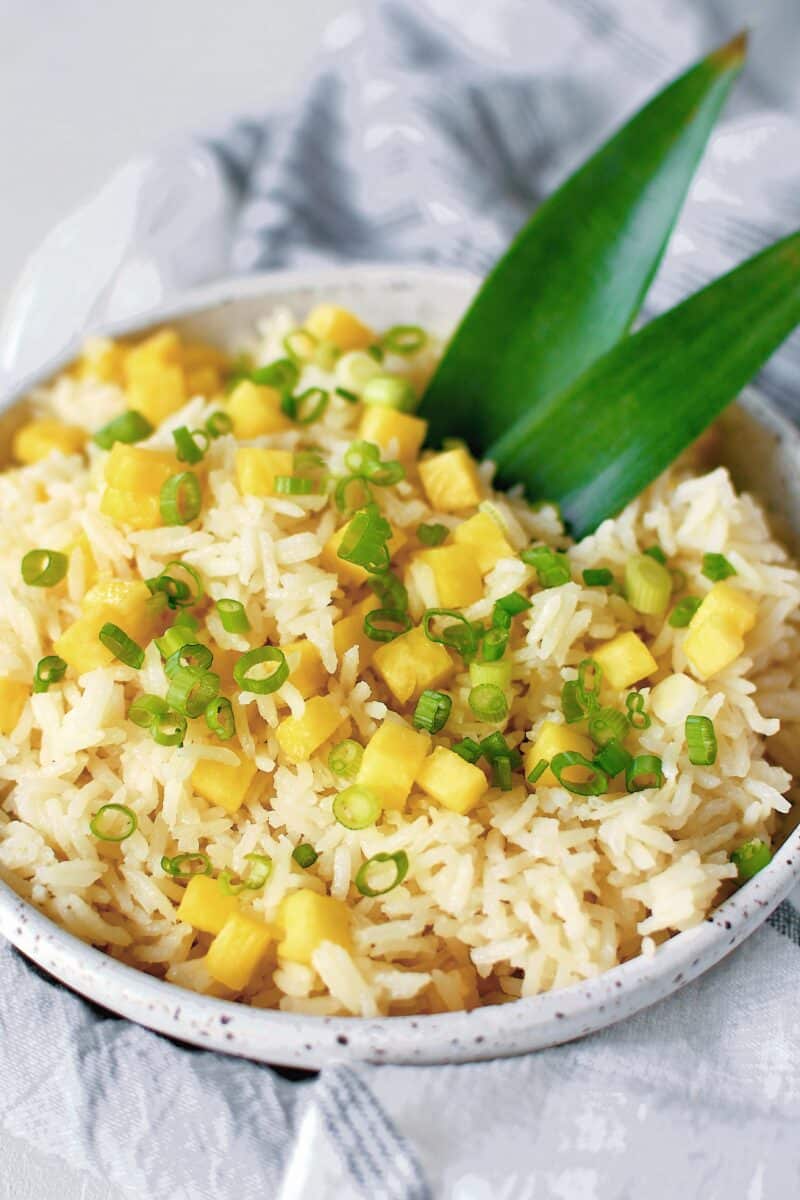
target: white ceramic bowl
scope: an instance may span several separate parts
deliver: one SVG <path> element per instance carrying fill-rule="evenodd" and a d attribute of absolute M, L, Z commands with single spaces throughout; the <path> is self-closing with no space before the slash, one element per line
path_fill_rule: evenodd
<path fill-rule="evenodd" d="M 92 1000 L 146 1026 L 191 1043 L 271 1063 L 312 1068 L 341 1059 L 402 1063 L 460 1061 L 516 1054 L 573 1039 L 621 1019 L 661 999 L 715 964 L 764 921 L 800 878 L 800 830 L 794 831 L 766 869 L 728 900 L 699 927 L 670 939 L 651 959 L 638 958 L 585 983 L 510 1004 L 467 1013 L 376 1019 L 311 1017 L 256 1009 L 188 992 L 124 966 L 63 931 L 0 882 L 0 932 L 43 969 Z M 443 333 L 452 328 L 477 286 L 474 277 L 431 269 L 388 266 L 277 274 L 227 282 L 194 292 L 148 318 L 139 329 L 168 320 L 190 335 L 224 343 L 278 302 L 302 312 L 322 297 L 354 307 L 378 326 L 399 322 L 418 322 Z M 723 420 L 724 457 L 740 486 L 755 491 L 770 510 L 785 540 L 795 549 L 800 543 L 800 434 L 755 394 L 748 394 Z M 64 364 L 52 361 L 0 405 L 0 434 L 5 437 L 22 416 L 17 400 L 31 384 L 46 378 Z"/>

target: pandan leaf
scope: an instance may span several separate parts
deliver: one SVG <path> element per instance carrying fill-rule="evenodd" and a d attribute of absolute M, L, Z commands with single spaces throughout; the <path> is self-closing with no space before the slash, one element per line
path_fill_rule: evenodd
<path fill-rule="evenodd" d="M 538 407 L 512 427 L 496 442 L 493 452 L 502 482 L 522 482 L 530 496 L 557 500 L 573 536 L 582 537 L 618 511 L 664 470 L 718 415 L 800 322 L 800 231 L 766 249 L 613 347 L 566 390 Z"/>
<path fill-rule="evenodd" d="M 694 66 L 653 99 L 557 191 L 543 203 L 486 280 L 451 341 L 421 404 L 420 414 L 429 420 L 429 440 L 437 446 L 446 435 L 464 437 L 475 452 L 485 454 L 513 422 L 568 386 L 628 331 L 656 270 L 705 144 L 746 53 L 746 38 L 742 34 Z"/>

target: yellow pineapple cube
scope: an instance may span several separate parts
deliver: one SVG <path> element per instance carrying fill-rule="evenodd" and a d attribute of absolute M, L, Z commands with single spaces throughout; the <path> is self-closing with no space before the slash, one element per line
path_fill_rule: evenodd
<path fill-rule="evenodd" d="M 497 520 L 488 513 L 479 512 L 462 523 L 455 529 L 452 536 L 455 544 L 467 550 L 477 565 L 482 575 L 489 573 L 502 558 L 514 557 L 514 551 Z"/>
<path fill-rule="evenodd" d="M 124 371 L 126 380 L 129 384 L 139 371 L 158 366 L 180 364 L 181 356 L 181 340 L 176 330 L 165 327 L 158 330 L 127 350 L 124 362 Z"/>
<path fill-rule="evenodd" d="M 636 633 L 628 631 L 594 649 L 592 656 L 602 668 L 604 678 L 613 689 L 622 690 L 657 671 L 658 665 L 647 646 Z"/>
<path fill-rule="evenodd" d="M 88 591 L 97 582 L 98 576 L 97 564 L 86 532 L 81 532 L 69 545 L 68 550 L 69 554 L 80 554 L 83 562 L 83 574 L 84 592 Z"/>
<path fill-rule="evenodd" d="M 211 804 L 221 807 L 230 815 L 236 813 L 243 803 L 251 784 L 257 773 L 256 764 L 250 759 L 238 754 L 239 761 L 237 765 L 225 763 L 210 759 L 199 759 L 192 772 L 191 783 L 195 791 Z"/>
<path fill-rule="evenodd" d="M 463 446 L 434 455 L 419 463 L 420 477 L 431 507 L 443 512 L 456 512 L 479 504 L 483 495 L 483 489 L 475 461 Z"/>
<path fill-rule="evenodd" d="M 429 751 L 430 739 L 426 732 L 418 732 L 399 720 L 385 720 L 371 737 L 365 749 L 358 776 L 357 782 L 373 791 L 381 799 L 383 809 L 401 810 L 405 804 L 419 770 Z"/>
<path fill-rule="evenodd" d="M 238 487 L 241 493 L 246 495 L 265 496 L 275 495 L 275 477 L 279 475 L 292 475 L 294 458 L 291 451 L 274 450 L 252 447 L 246 447 L 238 450 L 236 454 L 235 467 Z"/>
<path fill-rule="evenodd" d="M 698 678 L 704 681 L 723 670 L 741 656 L 744 651 L 744 639 L 739 630 L 741 618 L 730 617 L 719 611 L 707 615 L 706 619 L 697 626 L 692 624 L 683 643 L 683 648 L 689 662 Z"/>
<path fill-rule="evenodd" d="M 228 400 L 227 411 L 233 425 L 233 432 L 238 439 L 250 439 L 265 435 L 283 432 L 291 428 L 291 420 L 281 411 L 281 393 L 274 388 L 256 384 L 249 380 L 241 380 L 233 390 Z"/>
<path fill-rule="evenodd" d="M 185 372 L 185 380 L 187 397 L 200 396 L 209 397 L 215 395 L 221 389 L 221 377 L 218 371 L 212 367 L 206 366 L 193 368 Z"/>
<path fill-rule="evenodd" d="M 427 434 L 427 422 L 421 418 L 379 405 L 368 405 L 364 408 L 359 427 L 359 435 L 362 439 L 378 445 L 383 452 L 396 454 L 398 459 L 407 462 L 416 458 Z"/>
<path fill-rule="evenodd" d="M 359 585 L 367 580 L 368 573 L 364 568 L 339 557 L 338 551 L 349 527 L 350 522 L 337 530 L 327 541 L 320 556 L 320 564 L 326 570 L 337 575 L 342 585 Z M 392 527 L 392 534 L 387 544 L 390 558 L 394 558 L 408 541 L 407 536 L 402 530 Z"/>
<path fill-rule="evenodd" d="M 398 702 L 403 705 L 416 698 L 426 689 L 438 687 L 447 681 L 455 671 L 453 661 L 446 647 L 427 638 L 422 627 L 416 627 L 389 642 L 380 644 L 373 653 L 373 665 Z"/>
<path fill-rule="evenodd" d="M 242 991 L 249 983 L 273 939 L 273 932 L 267 924 L 243 913 L 236 912 L 231 914 L 211 944 L 205 960 L 208 972 L 215 980 L 234 991 Z"/>
<path fill-rule="evenodd" d="M 289 680 L 300 692 L 305 700 L 320 692 L 328 680 L 328 673 L 323 665 L 320 653 L 316 646 L 309 640 L 305 639 L 281 647 L 290 669 Z"/>
<path fill-rule="evenodd" d="M 362 668 L 369 665 L 377 644 L 364 630 L 364 617 L 381 605 L 376 595 L 372 594 L 359 604 L 347 615 L 334 624 L 333 629 L 334 648 L 339 660 L 354 645 L 359 646 L 359 666 Z"/>
<path fill-rule="evenodd" d="M 215 346 L 205 343 L 185 343 L 180 350 L 180 360 L 183 366 L 189 371 L 196 369 L 210 368 L 219 374 L 227 369 L 229 358 L 226 352 Z"/>
<path fill-rule="evenodd" d="M 180 463 L 174 454 L 168 451 L 159 451 L 116 442 L 109 453 L 104 465 L 104 478 L 109 487 L 139 495 L 153 495 L 158 497 L 162 486 L 167 479 L 185 469 L 185 465 Z"/>
<path fill-rule="evenodd" d="M 124 382 L 124 363 L 128 348 L 106 337 L 92 337 L 86 339 L 77 365 L 78 375 L 82 378 L 94 378 L 121 386 Z"/>
<path fill-rule="evenodd" d="M 184 372 L 180 366 L 168 364 L 140 365 L 131 376 L 127 386 L 127 395 L 131 408 L 141 413 L 154 427 L 184 406 L 188 398 Z"/>
<path fill-rule="evenodd" d="M 363 349 L 375 343 L 377 339 L 373 331 L 365 325 L 350 311 L 338 306 L 329 304 L 320 304 L 313 309 L 306 320 L 305 328 L 321 342 L 331 342 L 341 350 L 346 351 Z"/>
<path fill-rule="evenodd" d="M 477 805 L 488 789 L 489 784 L 483 771 L 477 766 L 466 761 L 450 749 L 439 746 L 422 764 L 417 776 L 417 784 L 425 793 L 442 806 L 460 814 L 465 814 Z"/>
<path fill-rule="evenodd" d="M 43 419 L 31 421 L 19 428 L 13 437 L 12 452 L 15 459 L 22 464 L 30 465 L 43 459 L 53 452 L 69 455 L 80 453 L 86 441 L 86 431 L 80 427 L 64 424 L 56 419 Z"/>
<path fill-rule="evenodd" d="M 0 679 L 0 732 L 4 735 L 10 735 L 16 728 L 30 694 L 31 690 L 28 684 L 5 677 Z"/>
<path fill-rule="evenodd" d="M 161 514 L 159 496 L 143 495 L 128 491 L 110 487 L 106 487 L 101 498 L 100 511 L 116 524 L 122 526 L 127 525 L 136 530 L 147 530 L 159 528 L 163 523 Z"/>
<path fill-rule="evenodd" d="M 289 893 L 280 905 L 279 922 L 283 930 L 283 937 L 277 948 L 278 958 L 310 965 L 313 953 L 322 942 L 332 942 L 350 951 L 352 947 L 349 910 L 344 902 L 308 889 L 304 888 Z"/>
<path fill-rule="evenodd" d="M 333 734 L 342 722 L 343 718 L 336 702 L 328 696 L 314 696 L 307 701 L 303 715 L 299 717 L 287 717 L 277 727 L 276 734 L 281 750 L 290 761 L 297 763 L 308 760 Z"/>
<path fill-rule="evenodd" d="M 721 616 L 730 622 L 742 637 L 754 627 L 758 613 L 758 601 L 728 581 L 719 581 L 712 586 L 690 622 L 690 629 L 696 629 L 712 616 Z"/>
<path fill-rule="evenodd" d="M 100 630 L 105 623 L 114 623 L 140 645 L 148 643 L 158 631 L 159 625 L 160 604 L 152 595 L 144 582 L 103 579 L 86 592 L 81 605 L 82 614 L 55 642 L 53 650 L 80 674 L 113 663 L 114 655 L 99 639 Z"/>
<path fill-rule="evenodd" d="M 524 764 L 526 776 L 534 771 L 540 761 L 544 760 L 550 763 L 558 754 L 568 752 L 578 753 L 590 761 L 594 758 L 593 744 L 590 738 L 570 726 L 549 721 L 545 721 L 541 726 L 535 742 L 527 746 L 524 753 Z M 577 766 L 566 770 L 563 774 L 569 781 L 578 783 L 588 781 L 591 777 L 591 770 Z M 558 780 L 548 766 L 534 786 L 539 787 L 558 787 Z"/>
<path fill-rule="evenodd" d="M 472 551 L 464 545 L 445 545 L 438 547 L 417 551 L 411 562 L 424 564 L 433 572 L 439 606 L 446 608 L 465 608 L 480 600 L 483 594 L 483 583 L 480 568 Z"/>
<path fill-rule="evenodd" d="M 195 875 L 189 880 L 176 913 L 177 919 L 207 933 L 219 934 L 229 916 L 239 911 L 239 904 L 236 896 L 223 893 L 219 880 L 206 875 Z"/>

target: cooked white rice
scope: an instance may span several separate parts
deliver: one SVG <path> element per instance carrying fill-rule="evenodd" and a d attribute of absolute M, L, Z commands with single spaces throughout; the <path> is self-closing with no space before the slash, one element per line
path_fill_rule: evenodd
<path fill-rule="evenodd" d="M 403 812 L 386 812 L 374 827 L 349 832 L 331 814 L 340 785 L 327 766 L 328 747 L 299 766 L 283 760 L 274 730 L 287 711 L 300 715 L 305 702 L 294 687 L 235 704 L 241 747 L 259 767 L 245 804 L 233 817 L 195 794 L 189 779 L 199 758 L 233 761 L 229 745 L 211 740 L 202 722 L 192 722 L 183 749 L 163 747 L 125 718 L 128 703 L 142 690 L 164 695 L 167 683 L 156 644 L 148 645 L 143 675 L 117 662 L 30 697 L 13 732 L 0 738 L 0 876 L 56 922 L 127 963 L 197 991 L 230 996 L 204 967 L 210 939 L 175 918 L 184 887 L 161 870 L 161 856 L 203 849 L 216 870 L 245 871 L 250 852 L 271 856 L 274 868 L 265 888 L 239 897 L 245 911 L 274 924 L 287 891 L 306 886 L 347 901 L 352 913 L 354 952 L 324 941 L 309 965 L 278 961 L 274 942 L 241 999 L 254 1005 L 307 1013 L 369 1015 L 452 1010 L 525 996 L 590 978 L 700 922 L 730 889 L 737 875 L 729 853 L 744 841 L 778 837 L 797 756 L 800 578 L 752 497 L 736 494 L 725 468 L 696 476 L 686 462 L 671 469 L 617 518 L 568 551 L 575 581 L 543 591 L 518 557 L 503 559 L 485 580 L 485 595 L 466 615 L 484 620 L 496 599 L 518 588 L 531 595 L 533 607 L 516 619 L 525 633 L 513 654 L 514 704 L 504 731 L 515 744 L 534 737 L 545 718 L 561 723 L 561 688 L 598 643 L 636 627 L 660 663 L 657 678 L 687 670 L 683 629 L 635 613 L 620 595 L 580 584 L 582 568 L 604 565 L 621 578 L 628 556 L 657 541 L 699 596 L 711 586 L 700 570 L 703 552 L 721 552 L 735 565 L 739 584 L 759 601 L 758 619 L 742 657 L 699 688 L 694 712 L 713 718 L 720 750 L 714 767 L 690 765 L 682 721 L 666 723 L 656 710 L 637 745 L 663 759 L 664 786 L 627 795 L 581 797 L 559 787 L 530 789 L 519 772 L 511 791 L 490 790 L 470 815 L 458 815 L 415 792 Z M 352 603 L 318 558 L 338 519 L 328 497 L 241 497 L 234 479 L 235 438 L 223 435 L 208 450 L 208 494 L 199 520 L 190 526 L 125 532 L 100 512 L 103 452 L 90 444 L 87 457 L 59 455 L 0 474 L 0 676 L 27 682 L 53 642 L 78 615 L 84 588 L 80 555 L 73 556 L 65 587 L 52 590 L 25 587 L 19 561 L 32 546 L 66 547 L 84 531 L 101 572 L 123 579 L 152 577 L 178 555 L 201 573 L 211 598 L 238 597 L 262 620 L 247 636 L 227 634 L 213 615 L 208 628 L 221 649 L 242 651 L 274 632 L 278 645 L 308 637 L 331 673 L 328 688 L 364 743 L 392 705 L 389 691 L 372 670 L 359 671 L 357 648 L 337 661 L 331 628 Z M 33 397 L 35 411 L 95 429 L 128 406 L 115 385 L 67 375 Z M 335 397 L 314 429 L 258 438 L 255 444 L 289 448 L 319 446 L 336 472 L 356 432 L 359 408 Z M 491 490 L 492 465 L 483 464 L 481 475 L 517 552 L 534 539 L 566 546 L 556 512 Z M 378 497 L 387 517 L 410 533 L 423 521 L 456 525 L 459 518 L 432 510 L 412 477 Z M 370 855 L 406 850 L 410 867 L 404 883 L 380 898 L 361 897 L 352 884 L 358 868 Z M 97 840 L 88 829 L 93 814 L 108 801 L 130 806 L 139 829 L 118 847 Z M 487 733 L 468 707 L 469 675 L 461 666 L 451 686 L 454 714 L 440 743 Z M 220 401 L 197 396 L 156 431 L 146 446 L 172 449 L 171 429 L 200 426 Z M 272 361 L 293 319 L 281 311 L 262 326 L 257 360 Z M 309 841 L 320 855 L 312 869 L 299 870 L 291 851 Z M 257 740 L 249 732 L 245 711 L 255 705 L 265 725 Z M 306 385 L 333 386 L 327 373 L 309 367 Z"/>

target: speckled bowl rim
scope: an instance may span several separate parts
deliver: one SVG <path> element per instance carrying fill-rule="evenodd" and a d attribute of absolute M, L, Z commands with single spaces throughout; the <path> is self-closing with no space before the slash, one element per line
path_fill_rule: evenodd
<path fill-rule="evenodd" d="M 147 975 L 113 959 L 64 930 L 0 881 L 0 933 L 49 974 L 84 996 L 118 1014 L 185 1042 L 268 1063 L 316 1069 L 330 1062 L 347 1060 L 400 1063 L 459 1062 L 518 1054 L 581 1037 L 654 1004 L 713 966 L 760 926 L 800 880 L 800 826 L 791 833 L 767 868 L 722 904 L 701 925 L 671 938 L 650 959 L 640 956 L 593 979 L 538 996 L 469 1012 L 389 1018 L 319 1017 L 256 1009 L 234 1002 L 198 995 Z M 280 272 L 224 281 L 188 292 L 142 317 L 109 327 L 109 334 L 131 332 L 249 298 L 280 303 L 281 295 L 298 290 L 326 293 L 369 288 L 405 292 L 442 287 L 463 291 L 465 305 L 478 280 L 467 273 L 428 267 L 358 264 L 339 268 Z M 752 390 L 739 403 L 760 427 L 768 429 L 794 464 L 800 464 L 800 432 Z M 19 383 L 0 403 L 0 413 L 12 407 L 30 388 L 59 370 L 70 358 L 62 354 Z"/>

